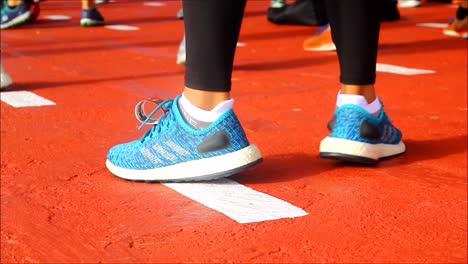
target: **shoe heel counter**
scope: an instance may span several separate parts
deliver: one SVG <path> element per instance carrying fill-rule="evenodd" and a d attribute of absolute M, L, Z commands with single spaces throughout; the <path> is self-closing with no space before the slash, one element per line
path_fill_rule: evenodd
<path fill-rule="evenodd" d="M 249 145 L 250 145 L 250 143 L 242 126 L 236 114 L 231 110 L 231 113 L 222 121 L 222 125 L 225 129 L 229 135 L 232 141 L 233 146 L 238 149 L 243 148 Z"/>
<path fill-rule="evenodd" d="M 358 140 L 360 132 L 360 127 L 362 122 L 365 118 L 364 114 L 360 111 L 358 111 L 353 107 L 349 106 L 349 107 L 345 105 L 336 110 L 334 114 L 333 122 L 333 126 L 331 130 L 330 135 L 332 137 L 347 139 L 354 140 Z"/>
<path fill-rule="evenodd" d="M 393 124 L 389 117 L 385 114 L 385 116 L 383 122 L 384 126 L 382 130 L 386 133 L 382 136 L 382 139 L 386 142 L 390 144 L 398 144 L 402 139 L 403 135 L 401 131 L 395 126 Z"/>

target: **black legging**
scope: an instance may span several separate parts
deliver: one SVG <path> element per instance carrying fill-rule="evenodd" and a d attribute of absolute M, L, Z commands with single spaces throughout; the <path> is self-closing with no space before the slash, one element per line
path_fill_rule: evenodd
<path fill-rule="evenodd" d="M 231 91 L 231 75 L 235 51 L 245 7 L 246 0 L 183 0 L 186 41 L 186 61 L 185 86 L 198 90 L 211 91 Z M 360 85 L 373 84 L 375 80 L 375 72 L 380 24 L 380 13 L 382 0 L 326 0 L 327 13 L 332 29 L 332 34 L 337 50 L 341 72 L 340 81 L 345 84 L 353 84 Z"/>

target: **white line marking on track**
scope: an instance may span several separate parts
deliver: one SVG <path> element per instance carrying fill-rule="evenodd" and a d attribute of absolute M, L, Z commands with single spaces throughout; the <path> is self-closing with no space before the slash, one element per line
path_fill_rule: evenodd
<path fill-rule="evenodd" d="M 164 6 L 167 4 L 160 2 L 144 2 L 143 5 L 146 6 L 159 7 Z"/>
<path fill-rule="evenodd" d="M 429 22 L 425 23 L 419 23 L 415 25 L 423 27 L 438 28 L 445 28 L 447 25 L 447 23 L 440 23 Z"/>
<path fill-rule="evenodd" d="M 411 68 L 401 66 L 386 64 L 381 63 L 377 63 L 376 66 L 376 70 L 379 72 L 383 72 L 396 74 L 403 75 L 411 75 L 428 74 L 432 74 L 436 72 L 432 70 L 421 69 Z"/>
<path fill-rule="evenodd" d="M 70 20 L 71 18 L 70 16 L 62 15 L 48 15 L 43 17 L 46 19 L 51 20 Z"/>
<path fill-rule="evenodd" d="M 1 92 L 0 95 L 0 100 L 12 106 L 17 108 L 24 107 L 31 107 L 40 106 L 55 105 L 55 103 L 47 99 L 28 91 L 12 91 L 10 92 Z"/>
<path fill-rule="evenodd" d="M 105 27 L 113 30 L 128 31 L 132 31 L 139 30 L 139 27 L 126 25 L 106 25 Z"/>
<path fill-rule="evenodd" d="M 246 43 L 241 42 L 237 42 L 236 46 L 239 47 L 243 47 L 247 45 Z"/>
<path fill-rule="evenodd" d="M 216 181 L 202 182 L 180 183 L 164 183 L 164 185 L 202 204 L 223 214 L 240 223 L 249 223 L 286 218 L 291 218 L 304 216 L 308 214 L 306 211 L 287 202 L 263 193 L 254 190 L 234 181 L 227 179 L 221 179 Z"/>

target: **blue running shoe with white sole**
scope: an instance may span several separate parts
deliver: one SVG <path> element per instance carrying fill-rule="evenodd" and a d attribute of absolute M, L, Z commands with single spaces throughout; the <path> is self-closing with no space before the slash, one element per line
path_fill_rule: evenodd
<path fill-rule="evenodd" d="M 155 124 L 151 129 L 147 131 L 141 139 L 127 143 L 117 145 L 110 149 L 107 156 L 106 167 L 116 176 L 124 179 L 136 181 L 159 181 L 166 182 L 211 180 L 230 176 L 262 161 L 261 153 L 255 145 L 250 144 L 234 112 L 230 109 L 207 127 L 201 130 L 196 130 L 189 125 L 181 114 L 178 105 L 179 96 L 172 100 L 160 101 L 155 109 L 148 115 L 142 113 L 138 108 L 142 107 L 142 102 L 137 104 L 136 111 L 137 118 L 144 123 Z M 151 118 L 159 109 L 164 112 L 157 121 Z"/>
<path fill-rule="evenodd" d="M 9 7 L 6 1 L 3 2 L 1 12 L 1 22 L 0 29 L 5 29 L 14 27 L 25 23 L 30 20 L 33 14 L 30 9 L 30 2 L 22 0 L 21 3 L 14 7 Z"/>
<path fill-rule="evenodd" d="M 397 128 L 392 125 L 391 121 L 382 109 L 377 117 L 370 114 L 367 111 L 356 105 L 346 104 L 335 110 L 334 117 L 328 124 L 328 129 L 332 132 L 320 142 L 320 156 L 324 158 L 329 158 L 365 164 L 376 164 L 380 159 L 400 154 L 405 152 L 405 146 L 402 140 L 402 134 Z"/>

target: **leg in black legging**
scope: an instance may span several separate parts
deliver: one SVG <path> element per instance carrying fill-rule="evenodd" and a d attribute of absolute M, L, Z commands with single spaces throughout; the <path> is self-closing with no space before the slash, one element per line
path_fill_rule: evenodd
<path fill-rule="evenodd" d="M 231 75 L 234 56 L 246 2 L 246 0 L 183 0 L 184 17 L 186 38 L 186 52 L 187 56 L 185 78 L 185 86 L 192 89 L 204 91 L 227 92 L 231 90 Z"/>
<path fill-rule="evenodd" d="M 376 164 L 381 158 L 394 156 L 405 152 L 405 145 L 401 140 L 403 135 L 392 123 L 383 110 L 380 100 L 376 97 L 374 85 L 381 14 L 383 0 L 326 0 L 328 15 L 332 31 L 332 36 L 336 46 L 339 60 L 341 73 L 340 80 L 342 84 L 337 100 L 333 119 L 329 124 L 330 134 L 320 142 L 320 157 L 329 158 L 367 164 Z"/>
<path fill-rule="evenodd" d="M 380 13 L 382 9 L 382 0 L 326 0 L 327 13 L 331 27 L 333 40 L 337 48 L 341 74 L 340 79 L 341 83 L 353 85 L 370 85 L 375 83 L 375 75 L 380 24 Z"/>

